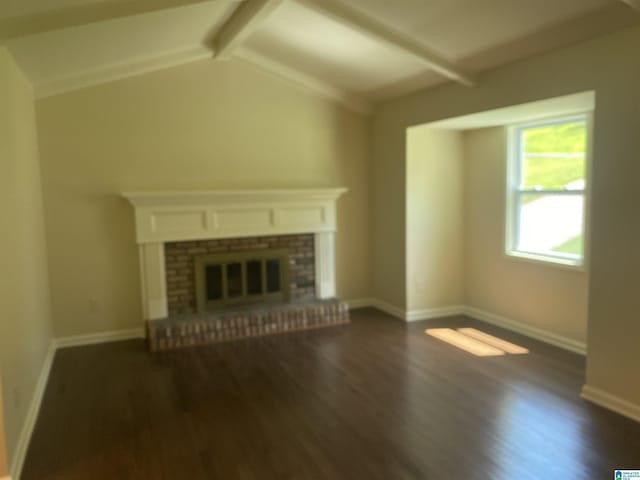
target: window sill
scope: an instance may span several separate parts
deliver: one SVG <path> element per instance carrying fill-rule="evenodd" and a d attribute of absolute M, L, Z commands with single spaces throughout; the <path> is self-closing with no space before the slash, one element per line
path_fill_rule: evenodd
<path fill-rule="evenodd" d="M 559 258 L 516 251 L 506 251 L 505 255 L 507 259 L 518 262 L 519 261 L 541 265 L 548 266 L 554 268 L 582 273 L 586 273 L 586 268 L 584 264 L 584 258 L 579 261 L 568 259 Z"/>

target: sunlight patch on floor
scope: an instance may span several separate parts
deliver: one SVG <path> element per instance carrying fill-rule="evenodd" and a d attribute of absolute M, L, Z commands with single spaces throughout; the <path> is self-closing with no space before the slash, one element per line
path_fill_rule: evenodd
<path fill-rule="evenodd" d="M 457 331 L 502 350 L 507 353 L 512 354 L 525 354 L 530 353 L 528 349 L 491 335 L 473 328 L 461 328 Z"/>
<path fill-rule="evenodd" d="M 465 335 L 449 328 L 432 328 L 425 331 L 427 334 L 439 339 L 477 356 L 496 356 L 505 355 L 504 351 Z"/>
<path fill-rule="evenodd" d="M 474 355 L 483 357 L 490 356 L 501 356 L 507 354 L 525 354 L 530 353 L 528 349 L 473 328 L 460 328 L 457 331 L 451 328 L 432 328 L 424 330 L 427 334 L 452 345 Z"/>

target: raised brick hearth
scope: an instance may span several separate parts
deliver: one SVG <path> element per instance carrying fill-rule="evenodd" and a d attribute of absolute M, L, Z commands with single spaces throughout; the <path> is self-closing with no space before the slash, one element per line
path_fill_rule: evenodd
<path fill-rule="evenodd" d="M 237 308 L 201 314 L 179 315 L 164 319 L 154 320 L 147 323 L 147 337 L 151 351 L 160 351 L 274 334 L 345 324 L 349 323 L 349 314 L 347 304 L 336 299 L 331 299 L 281 304 Z"/>

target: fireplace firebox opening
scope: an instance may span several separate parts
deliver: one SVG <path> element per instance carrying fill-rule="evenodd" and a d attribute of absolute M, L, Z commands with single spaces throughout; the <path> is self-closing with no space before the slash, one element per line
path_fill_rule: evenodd
<path fill-rule="evenodd" d="M 195 257 L 196 295 L 198 312 L 215 311 L 226 307 L 250 304 L 285 302 L 290 299 L 289 276 L 289 252 L 285 249 L 267 249 L 267 250 L 232 252 L 199 256 Z"/>

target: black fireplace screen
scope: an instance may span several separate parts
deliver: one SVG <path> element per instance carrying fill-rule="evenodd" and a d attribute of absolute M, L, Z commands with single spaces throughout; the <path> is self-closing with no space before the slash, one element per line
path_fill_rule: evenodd
<path fill-rule="evenodd" d="M 238 252 L 200 256 L 195 258 L 196 288 L 198 311 L 202 312 L 234 305 L 285 301 L 289 300 L 288 261 L 288 250 L 269 250 Z"/>

